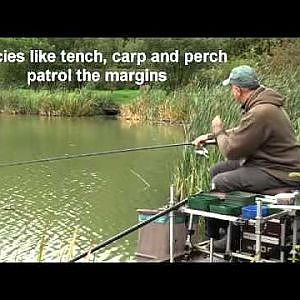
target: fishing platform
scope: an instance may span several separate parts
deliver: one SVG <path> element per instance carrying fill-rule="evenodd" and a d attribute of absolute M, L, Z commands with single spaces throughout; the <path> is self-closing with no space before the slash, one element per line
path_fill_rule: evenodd
<path fill-rule="evenodd" d="M 295 262 L 300 261 L 299 246 L 300 238 L 299 234 L 300 226 L 300 195 L 299 191 L 284 193 L 278 193 L 274 195 L 253 194 L 239 191 L 227 193 L 203 192 L 190 196 L 181 201 L 182 205 L 148 224 L 139 229 L 139 234 L 136 258 L 137 262 L 161 262 L 168 261 L 173 262 L 177 261 L 184 262 Z M 200 228 L 199 221 L 202 217 L 227 221 L 227 231 L 224 235 L 225 247 L 221 250 L 214 247 L 215 242 L 213 238 L 200 241 Z M 139 222 L 152 219 L 160 210 L 153 210 L 137 209 Z M 173 188 L 171 185 L 169 207 L 174 206 Z M 238 238 L 232 236 L 233 226 L 239 231 Z"/>
<path fill-rule="evenodd" d="M 138 223 L 113 236 L 92 248 L 72 258 L 69 262 L 74 262 L 112 243 L 133 232 L 138 230 L 138 242 L 135 256 L 137 262 L 163 262 L 168 261 L 173 262 L 177 261 L 194 262 L 242 262 L 246 261 L 257 262 L 295 262 L 300 261 L 300 188 L 291 190 L 290 186 L 254 194 L 241 191 L 236 191 L 228 193 L 222 193 L 214 191 L 197 193 L 177 202 L 174 196 L 174 186 L 170 185 L 170 199 L 168 205 L 157 210 L 145 209 L 138 209 Z M 15 162 L 0 164 L 0 167 L 36 163 L 47 161 L 131 152 L 131 151 L 150 150 L 182 146 L 192 146 L 190 142 L 174 144 L 151 146 L 119 150 L 115 150 L 73 155 L 66 157 L 61 156 L 30 161 Z M 223 239 L 225 247 L 217 247 L 213 238 L 205 239 L 201 241 L 200 226 L 203 222 L 203 218 L 214 219 L 227 222 Z M 194 152 L 198 155 L 207 157 L 208 152 L 204 146 Z M 215 140 L 207 140 L 204 145 L 215 144 Z M 239 235 L 232 234 L 238 229 Z"/>

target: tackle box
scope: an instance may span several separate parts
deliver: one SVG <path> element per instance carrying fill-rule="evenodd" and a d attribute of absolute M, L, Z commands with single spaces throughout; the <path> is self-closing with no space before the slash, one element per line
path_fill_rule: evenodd
<path fill-rule="evenodd" d="M 192 209 L 196 209 L 200 210 L 209 211 L 210 209 L 210 205 L 215 204 L 222 203 L 223 201 L 217 196 L 210 193 L 199 193 L 199 194 L 188 197 L 187 206 Z"/>
<path fill-rule="evenodd" d="M 255 198 L 259 195 L 257 194 L 239 191 L 233 191 L 235 192 L 230 192 L 226 193 L 225 199 L 225 204 L 229 204 L 245 206 L 248 205 L 256 203 L 255 202 Z"/>
<path fill-rule="evenodd" d="M 242 217 L 245 219 L 254 219 L 256 218 L 257 210 L 257 206 L 256 204 L 254 205 L 250 205 L 242 207 Z M 269 208 L 267 206 L 263 205 L 262 206 L 262 217 L 268 216 L 269 214 Z"/>
<path fill-rule="evenodd" d="M 242 206 L 241 205 L 237 205 L 229 204 L 221 203 L 223 204 L 210 205 L 210 212 L 211 212 L 228 215 L 238 216 L 241 214 L 241 210 Z"/>

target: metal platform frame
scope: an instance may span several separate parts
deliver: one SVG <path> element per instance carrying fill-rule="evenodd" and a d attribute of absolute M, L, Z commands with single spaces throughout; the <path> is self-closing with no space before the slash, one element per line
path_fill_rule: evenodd
<path fill-rule="evenodd" d="M 272 196 L 266 196 L 262 197 L 256 197 L 257 211 L 255 219 L 246 220 L 240 217 L 209 212 L 201 210 L 191 209 L 185 206 L 178 209 L 179 211 L 189 215 L 189 220 L 188 231 L 186 243 L 188 253 L 195 249 L 203 253 L 209 254 L 209 261 L 213 263 L 213 257 L 224 259 L 224 261 L 229 261 L 233 258 L 237 258 L 254 262 L 285 262 L 285 252 L 284 252 L 286 245 L 286 224 L 287 216 L 292 217 L 292 262 L 296 262 L 297 230 L 297 223 L 300 217 L 297 211 L 300 210 L 300 206 L 294 205 L 276 205 L 276 199 Z M 200 216 L 212 218 L 229 221 L 229 224 L 227 228 L 227 232 L 226 249 L 224 254 L 214 252 L 213 245 L 213 239 L 194 245 L 192 245 L 191 241 L 193 218 L 195 216 Z M 272 259 L 267 260 L 261 257 L 262 249 L 262 225 L 270 219 L 282 219 L 281 225 L 280 248 L 280 260 Z M 231 232 L 233 223 L 242 225 L 247 223 L 255 226 L 255 238 L 256 242 L 255 251 L 255 255 L 244 254 L 239 252 L 235 252 L 231 251 Z M 264 203 L 270 208 L 274 208 L 281 209 L 281 211 L 277 213 L 264 217 L 262 217 L 262 204 Z M 202 246 L 209 245 L 209 250 L 206 249 Z M 172 257 L 172 253 L 170 251 L 170 257 Z"/>

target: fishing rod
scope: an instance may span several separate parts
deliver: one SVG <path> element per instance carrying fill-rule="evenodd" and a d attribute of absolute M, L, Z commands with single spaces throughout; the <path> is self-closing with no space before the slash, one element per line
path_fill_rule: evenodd
<path fill-rule="evenodd" d="M 151 222 L 168 213 L 179 208 L 179 207 L 184 205 L 187 201 L 188 200 L 187 198 L 182 200 L 176 204 L 156 214 L 148 219 L 133 226 L 115 235 L 107 240 L 87 251 L 79 255 L 68 261 L 69 262 L 74 262 L 98 250 L 110 244 L 128 234 L 146 225 Z"/>
<path fill-rule="evenodd" d="M 3 163 L 0 163 L 0 167 L 16 166 L 32 164 L 39 163 L 54 161 L 71 159 L 97 156 L 115 154 L 124 153 L 137 151 L 148 150 L 160 149 L 167 148 L 183 146 L 189 146 L 194 145 L 190 142 L 187 142 L 183 143 L 169 144 L 163 145 L 147 146 L 134 148 L 124 149 L 113 150 L 97 152 L 70 155 L 66 154 L 65 156 L 61 156 L 45 158 L 35 160 L 19 161 Z M 208 140 L 203 144 L 215 144 L 215 140 Z"/>

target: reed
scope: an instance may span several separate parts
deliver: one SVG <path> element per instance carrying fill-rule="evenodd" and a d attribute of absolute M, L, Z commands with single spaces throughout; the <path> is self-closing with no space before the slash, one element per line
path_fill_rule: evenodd
<path fill-rule="evenodd" d="M 69 261 L 71 258 L 75 256 L 75 252 L 79 238 L 79 226 L 76 226 L 74 230 L 72 235 L 69 240 L 60 242 L 62 243 L 58 250 L 53 252 L 52 254 L 52 258 L 53 260 L 57 260 L 61 262 L 65 261 Z M 50 238 L 49 234 L 47 233 L 49 229 L 49 226 L 46 226 L 40 239 L 36 255 L 36 258 L 37 262 L 41 262 L 45 261 L 45 255 L 47 248 L 49 244 Z"/>

